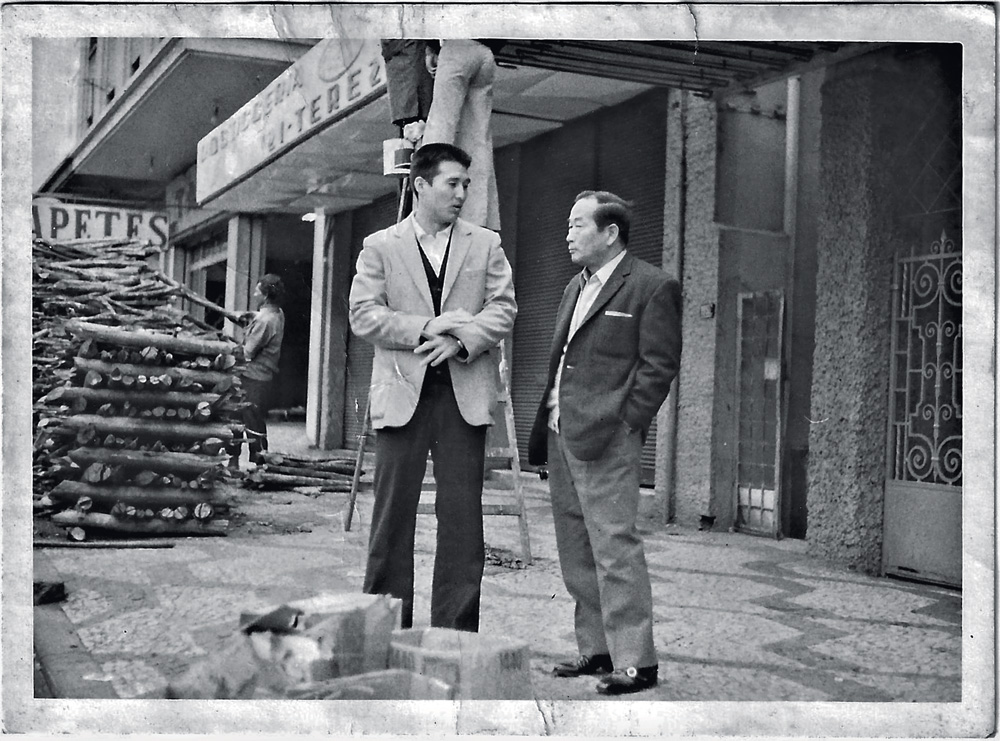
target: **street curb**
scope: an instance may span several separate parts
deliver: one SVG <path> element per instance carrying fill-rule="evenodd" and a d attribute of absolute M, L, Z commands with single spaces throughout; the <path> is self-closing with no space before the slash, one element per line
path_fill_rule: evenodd
<path fill-rule="evenodd" d="M 73 625 L 63 611 L 59 602 L 33 606 L 33 647 L 42 677 L 51 696 L 55 698 L 94 699 L 119 699 L 110 681 L 96 678 L 102 675 L 101 669 L 86 650 Z M 58 575 L 41 552 L 37 549 L 34 554 L 34 573 L 36 581 L 59 581 Z"/>

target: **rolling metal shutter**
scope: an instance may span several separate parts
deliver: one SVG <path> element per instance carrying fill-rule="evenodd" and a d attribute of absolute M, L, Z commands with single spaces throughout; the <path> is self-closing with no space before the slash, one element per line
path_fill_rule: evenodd
<path fill-rule="evenodd" d="M 519 308 L 514 334 L 512 391 L 519 448 L 525 462 L 527 441 L 546 379 L 549 352 L 557 309 L 565 285 L 578 270 L 569 260 L 565 245 L 566 219 L 575 196 L 584 189 L 610 190 L 633 202 L 634 211 L 629 248 L 634 255 L 660 267 L 662 254 L 666 107 L 666 94 L 655 92 L 633 99 L 611 110 L 589 116 L 524 144 L 520 185 L 516 290 Z M 643 452 L 643 484 L 652 485 L 655 476 L 655 422 Z"/>
<path fill-rule="evenodd" d="M 367 404 L 374 348 L 371 344 L 349 333 L 347 343 L 347 362 L 346 395 L 344 409 L 344 447 L 353 450 L 357 449 Z M 357 260 L 362 248 L 363 240 L 370 234 L 394 223 L 397 215 L 398 198 L 392 194 L 354 212 L 351 246 L 352 251 L 351 272 L 353 277 Z M 365 449 L 374 449 L 368 445 Z"/>

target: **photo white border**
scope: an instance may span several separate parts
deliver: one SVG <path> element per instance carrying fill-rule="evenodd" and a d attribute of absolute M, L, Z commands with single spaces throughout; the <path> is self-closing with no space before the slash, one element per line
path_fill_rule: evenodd
<path fill-rule="evenodd" d="M 996 432 L 995 382 L 997 286 L 996 175 L 996 19 L 992 6 L 957 3 L 909 4 L 595 4 L 340 4 L 335 13 L 329 5 L 120 4 L 6 6 L 2 9 L 2 320 L 2 417 L 2 637 L 4 730 L 47 734 L 224 733 L 430 735 L 436 737 L 491 731 L 521 736 L 534 734 L 540 712 L 561 736 L 693 736 L 982 737 L 996 728 Z M 276 38 L 318 35 L 533 38 L 622 38 L 695 39 L 703 40 L 957 42 L 964 43 L 964 317 L 964 479 L 962 703 L 577 702 L 391 702 L 90 700 L 41 700 L 32 696 L 31 501 L 31 256 L 30 252 L 31 148 L 31 37 L 144 36 L 149 35 Z"/>

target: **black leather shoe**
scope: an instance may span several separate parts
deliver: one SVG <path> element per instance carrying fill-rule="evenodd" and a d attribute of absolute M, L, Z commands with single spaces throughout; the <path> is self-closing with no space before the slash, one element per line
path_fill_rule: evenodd
<path fill-rule="evenodd" d="M 557 677 L 568 678 L 592 675 L 607 674 L 613 671 L 613 663 L 609 654 L 598 654 L 591 656 L 581 656 L 574 660 L 557 664 L 553 669 L 553 675 Z"/>
<path fill-rule="evenodd" d="M 640 668 L 630 667 L 624 670 L 617 670 L 601 680 L 597 686 L 598 693 L 605 695 L 619 695 L 639 692 L 653 687 L 658 684 L 658 665 Z"/>

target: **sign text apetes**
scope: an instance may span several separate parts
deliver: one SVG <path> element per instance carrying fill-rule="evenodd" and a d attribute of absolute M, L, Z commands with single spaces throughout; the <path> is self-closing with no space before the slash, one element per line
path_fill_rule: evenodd
<path fill-rule="evenodd" d="M 202 203 L 255 169 L 281 155 L 299 141 L 381 94 L 385 88 L 386 75 L 378 39 L 326 39 L 311 49 L 232 116 L 199 142 L 196 181 L 197 202 Z"/>

